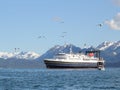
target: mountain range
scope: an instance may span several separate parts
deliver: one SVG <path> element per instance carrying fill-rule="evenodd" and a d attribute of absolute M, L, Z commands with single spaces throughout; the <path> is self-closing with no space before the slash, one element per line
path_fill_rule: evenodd
<path fill-rule="evenodd" d="M 7 59 L 13 58 L 16 59 L 20 59 L 33 60 L 39 57 L 40 55 L 34 52 L 30 51 L 28 52 L 12 52 L 14 53 L 6 52 L 0 52 L 0 58 Z"/>
<path fill-rule="evenodd" d="M 113 67 L 120 67 L 120 41 L 112 42 L 108 42 L 106 41 L 100 44 L 96 47 L 90 46 L 92 47 L 87 47 L 81 48 L 71 44 L 66 44 L 62 46 L 58 45 L 55 45 L 55 46 L 51 48 L 46 52 L 42 55 L 40 55 L 34 52 L 16 52 L 12 53 L 4 52 L 0 52 L 0 67 L 7 68 L 42 68 L 40 67 L 44 68 L 45 66 L 44 62 L 42 61 L 46 58 L 53 58 L 54 55 L 61 52 L 68 53 L 70 52 L 70 48 L 72 48 L 72 51 L 73 53 L 84 52 L 87 50 L 100 50 L 101 52 L 101 58 L 102 56 L 105 60 L 106 66 Z"/>

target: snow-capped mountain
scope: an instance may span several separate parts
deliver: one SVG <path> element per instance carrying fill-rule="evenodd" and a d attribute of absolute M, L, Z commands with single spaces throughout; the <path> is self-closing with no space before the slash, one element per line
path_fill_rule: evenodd
<path fill-rule="evenodd" d="M 112 50 L 114 50 L 120 47 L 120 41 L 112 42 L 108 42 L 106 41 L 104 42 L 96 47 L 98 48 L 96 49 L 102 50 L 103 50 L 103 51 L 107 49 L 112 48 Z"/>
<path fill-rule="evenodd" d="M 18 59 L 32 60 L 37 58 L 41 56 L 40 55 L 34 52 L 30 51 L 28 52 L 16 52 L 12 53 L 6 52 L 0 52 L 0 58 L 7 59 L 11 58 Z"/>
<path fill-rule="evenodd" d="M 114 42 L 108 42 L 106 41 L 97 46 L 97 49 L 102 50 L 104 50 L 108 48 L 114 44 Z"/>
<path fill-rule="evenodd" d="M 104 42 L 97 47 L 97 49 L 101 50 L 104 54 L 103 56 L 108 57 L 113 57 L 111 58 L 115 57 L 115 58 L 117 57 L 115 56 L 120 54 L 120 41 L 115 41 L 117 42 Z"/>

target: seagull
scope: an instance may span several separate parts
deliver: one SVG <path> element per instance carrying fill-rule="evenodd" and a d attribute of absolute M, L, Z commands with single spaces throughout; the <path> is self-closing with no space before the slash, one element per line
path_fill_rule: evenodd
<path fill-rule="evenodd" d="M 63 38 L 66 36 L 61 36 Z"/>
<path fill-rule="evenodd" d="M 65 34 L 66 33 L 68 32 L 61 32 Z"/>
<path fill-rule="evenodd" d="M 38 36 L 39 40 L 41 38 L 47 38 L 44 36 Z"/>
<path fill-rule="evenodd" d="M 104 26 L 102 24 L 98 24 L 99 28 L 100 27 Z"/>
<path fill-rule="evenodd" d="M 53 21 L 60 23 L 64 23 L 64 20 L 60 17 L 55 17 L 54 16 Z"/>
<path fill-rule="evenodd" d="M 63 23 L 64 23 L 64 21 L 60 22 Z"/>
<path fill-rule="evenodd" d="M 41 38 L 41 36 L 37 37 L 40 38 Z"/>

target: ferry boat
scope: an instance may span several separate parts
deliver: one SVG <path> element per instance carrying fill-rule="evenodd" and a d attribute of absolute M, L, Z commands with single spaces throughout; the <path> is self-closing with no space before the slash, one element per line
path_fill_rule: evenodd
<path fill-rule="evenodd" d="M 66 54 L 68 53 L 58 53 L 58 54 L 53 57 L 55 58 L 49 59 L 44 59 L 44 63 L 45 63 L 47 68 L 96 68 L 100 70 L 104 70 L 104 64 L 105 60 L 104 62 L 103 58 L 100 57 L 100 51 L 98 50 L 94 51 L 86 51 L 84 55 L 84 53 L 76 53 L 78 54 L 70 53 Z"/>

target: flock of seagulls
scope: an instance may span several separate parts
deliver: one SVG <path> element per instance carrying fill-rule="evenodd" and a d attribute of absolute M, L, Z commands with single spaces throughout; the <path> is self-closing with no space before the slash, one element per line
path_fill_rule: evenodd
<path fill-rule="evenodd" d="M 55 17 L 54 16 L 53 21 L 60 23 L 64 23 L 64 20 L 60 17 Z M 42 35 L 38 36 L 38 39 L 47 39 L 47 37 Z M 64 38 L 66 36 L 67 32 L 62 32 L 62 33 L 61 37 Z M 96 25 L 101 28 L 102 26 L 103 28 L 103 23 L 100 23 Z"/>
<path fill-rule="evenodd" d="M 54 17 L 53 20 L 54 21 L 60 23 L 64 23 L 64 20 L 62 18 L 58 17 Z M 40 39 L 47 39 L 47 37 L 43 35 L 41 35 L 36 38 Z M 63 33 L 62 31 L 62 35 L 59 37 L 65 38 L 67 33 L 65 30 Z M 99 27 L 103 27 L 103 23 L 100 23 L 96 25 Z M 14 48 L 15 52 L 19 51 L 21 49 L 19 48 Z M 83 45 L 86 46 L 86 44 Z"/>
<path fill-rule="evenodd" d="M 45 36 L 40 35 L 39 37 L 38 35 L 38 39 L 47 39 L 47 37 Z M 60 37 L 64 38 L 66 36 L 67 32 L 62 32 L 62 35 Z"/>
<path fill-rule="evenodd" d="M 64 23 L 64 20 L 63 19 L 59 17 L 57 17 L 53 18 L 54 21 L 60 23 Z M 40 39 L 47 39 L 47 37 L 43 35 L 41 35 L 36 38 Z M 62 31 L 62 35 L 59 37 L 65 38 L 65 37 L 67 33 L 65 30 L 63 33 Z M 96 25 L 99 27 L 103 27 L 103 23 L 100 23 Z M 19 51 L 21 49 L 19 48 L 14 48 L 15 52 Z M 86 46 L 86 44 L 83 45 Z"/>

